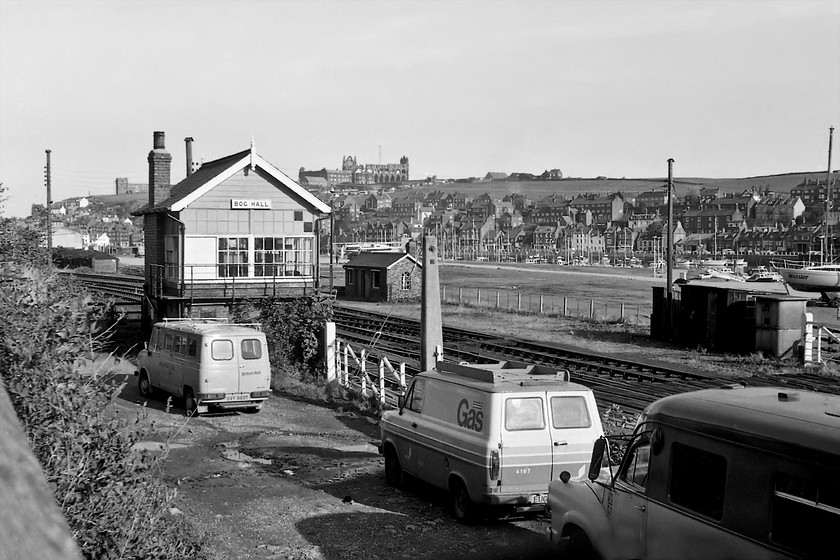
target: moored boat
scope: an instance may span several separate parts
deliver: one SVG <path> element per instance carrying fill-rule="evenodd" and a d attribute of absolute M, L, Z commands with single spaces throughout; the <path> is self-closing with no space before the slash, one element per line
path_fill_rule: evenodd
<path fill-rule="evenodd" d="M 771 265 L 782 277 L 783 281 L 796 290 L 810 292 L 840 292 L 840 264 L 836 263 L 830 264 L 813 264 L 805 262 L 784 260 L 782 261 L 771 261 Z"/>

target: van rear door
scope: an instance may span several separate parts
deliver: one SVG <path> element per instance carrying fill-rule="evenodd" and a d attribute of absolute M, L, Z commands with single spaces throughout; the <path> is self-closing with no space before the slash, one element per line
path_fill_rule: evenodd
<path fill-rule="evenodd" d="M 548 417 L 545 391 L 538 393 L 518 393 L 504 396 L 503 401 L 501 463 L 501 474 L 502 492 L 506 494 L 515 493 L 529 496 L 531 503 L 543 503 L 547 495 L 547 487 L 552 475 L 552 444 L 551 435 L 548 429 Z"/>
<path fill-rule="evenodd" d="M 600 420 L 593 396 L 589 393 L 549 392 L 548 396 L 549 408 L 549 427 L 551 442 L 553 468 L 550 479 L 556 479 L 564 469 L 575 477 L 582 467 L 588 466 L 591 457 L 594 441 L 602 435 Z"/>
<path fill-rule="evenodd" d="M 210 361 L 202 363 L 201 370 L 207 373 L 208 380 L 205 392 L 210 393 L 225 393 L 225 400 L 238 400 L 237 395 L 239 391 L 239 365 L 238 361 L 239 347 L 239 341 L 237 337 L 230 337 L 226 338 L 210 338 Z"/>
<path fill-rule="evenodd" d="M 264 336 L 246 336 L 242 337 L 237 341 L 238 345 L 238 392 L 244 395 L 245 400 L 249 398 L 251 392 L 268 390 L 270 382 L 270 370 Z"/>

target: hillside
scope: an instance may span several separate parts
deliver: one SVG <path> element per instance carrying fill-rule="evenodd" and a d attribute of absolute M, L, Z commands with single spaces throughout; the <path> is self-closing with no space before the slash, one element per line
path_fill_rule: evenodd
<path fill-rule="evenodd" d="M 426 190 L 458 191 L 474 195 L 488 193 L 495 198 L 502 198 L 505 194 L 516 193 L 524 194 L 533 201 L 553 193 L 563 194 L 567 197 L 588 193 L 603 194 L 618 192 L 627 193 L 638 193 L 650 190 L 663 188 L 666 178 L 613 178 L 597 179 L 569 178 L 558 181 L 527 181 L 517 182 L 495 181 L 478 181 L 471 183 L 451 183 L 422 188 Z M 678 177 L 674 179 L 677 196 L 683 196 L 690 190 L 704 187 L 719 188 L 722 193 L 740 193 L 755 187 L 783 193 L 787 193 L 806 179 L 824 181 L 826 172 L 798 172 L 786 174 L 740 178 L 686 178 Z"/>

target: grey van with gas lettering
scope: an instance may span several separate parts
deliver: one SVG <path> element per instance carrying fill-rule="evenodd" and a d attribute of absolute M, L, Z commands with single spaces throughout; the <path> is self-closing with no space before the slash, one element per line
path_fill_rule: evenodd
<path fill-rule="evenodd" d="M 497 506 L 520 512 L 546 510 L 548 483 L 565 470 L 576 471 L 588 463 L 594 443 L 603 433 L 594 395 L 587 387 L 570 382 L 568 371 L 513 362 L 470 366 L 438 362 L 437 368 L 415 375 L 397 410 L 384 412 L 381 422 L 381 452 L 385 459 L 386 477 L 391 484 L 401 485 L 404 472 L 449 492 L 453 513 L 460 521 L 473 517 L 479 506 Z"/>

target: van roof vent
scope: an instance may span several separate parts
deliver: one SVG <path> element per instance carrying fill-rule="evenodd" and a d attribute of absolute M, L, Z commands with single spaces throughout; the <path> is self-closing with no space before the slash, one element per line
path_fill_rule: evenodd
<path fill-rule="evenodd" d="M 458 375 L 476 380 L 495 384 L 506 380 L 511 381 L 517 381 L 522 385 L 532 385 L 550 382 L 566 382 L 570 380 L 570 374 L 568 370 L 552 368 L 545 366 L 510 361 L 493 364 L 470 365 L 449 363 L 438 361 L 437 366 L 438 372 Z M 524 375 L 528 379 L 522 379 Z"/>
<path fill-rule="evenodd" d="M 799 394 L 797 393 L 780 392 L 778 394 L 778 400 L 781 402 L 791 402 L 799 400 Z"/>

